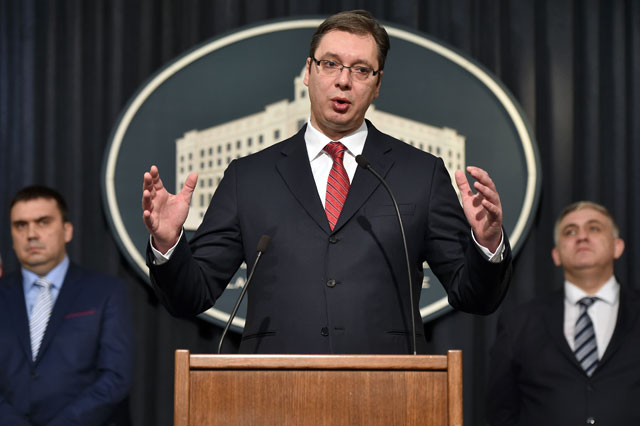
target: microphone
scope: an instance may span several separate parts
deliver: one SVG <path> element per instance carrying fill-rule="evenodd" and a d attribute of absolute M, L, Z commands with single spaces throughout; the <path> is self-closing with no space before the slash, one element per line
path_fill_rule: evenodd
<path fill-rule="evenodd" d="M 415 313 L 411 270 L 406 239 L 403 225 L 398 205 L 391 189 L 381 175 L 376 172 L 372 167 L 369 161 L 362 155 L 358 155 L 354 158 L 359 166 L 370 171 L 381 183 L 387 191 L 394 205 L 401 233 L 403 243 L 408 275 L 409 283 L 410 308 L 411 316 L 412 343 L 413 349 L 413 354 L 417 356 L 417 339 L 415 323 Z"/>
<path fill-rule="evenodd" d="M 258 243 L 257 248 L 257 256 L 251 269 L 246 282 L 241 291 L 241 293 L 232 311 L 224 329 L 221 337 L 219 342 L 218 349 L 217 353 L 220 354 L 221 352 L 223 341 L 226 335 L 235 316 L 252 278 L 259 260 L 268 247 L 270 242 L 270 237 L 267 235 L 262 235 Z"/>

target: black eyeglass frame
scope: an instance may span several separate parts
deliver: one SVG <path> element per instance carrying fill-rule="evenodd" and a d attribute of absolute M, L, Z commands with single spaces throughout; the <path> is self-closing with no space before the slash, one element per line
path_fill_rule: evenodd
<path fill-rule="evenodd" d="M 346 67 L 351 75 L 353 68 L 363 68 L 367 69 L 371 71 L 371 76 L 375 77 L 383 69 L 374 70 L 368 67 L 360 65 L 356 65 L 348 66 L 341 63 L 335 60 L 322 59 L 320 60 L 313 57 L 309 57 L 319 68 L 321 63 L 322 62 L 332 62 L 339 65 L 339 70 L 340 74 Z"/>

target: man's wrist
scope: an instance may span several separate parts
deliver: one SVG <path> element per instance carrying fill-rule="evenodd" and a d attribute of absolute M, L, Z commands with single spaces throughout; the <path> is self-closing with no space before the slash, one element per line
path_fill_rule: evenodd
<path fill-rule="evenodd" d="M 504 232 L 501 232 L 500 242 L 495 250 L 491 250 L 485 246 L 478 242 L 472 228 L 471 232 L 474 243 L 475 243 L 489 261 L 493 263 L 498 263 L 502 261 L 504 257 L 505 246 L 504 241 Z"/>
<path fill-rule="evenodd" d="M 155 258 L 154 263 L 156 265 L 161 265 L 166 262 L 170 260 L 171 256 L 183 235 L 183 229 L 182 229 L 178 238 L 176 242 L 166 250 L 162 250 L 162 247 L 157 247 L 153 236 L 150 236 L 150 246 Z"/>

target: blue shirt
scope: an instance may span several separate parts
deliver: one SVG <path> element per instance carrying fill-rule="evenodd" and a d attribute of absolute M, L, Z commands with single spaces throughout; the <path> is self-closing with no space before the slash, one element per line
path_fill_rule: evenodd
<path fill-rule="evenodd" d="M 22 267 L 23 284 L 27 313 L 29 320 L 30 320 L 32 310 L 41 288 L 40 286 L 35 285 L 35 282 L 40 276 Z M 44 277 L 51 283 L 50 291 L 51 293 L 52 305 L 55 306 L 55 302 L 62 286 L 70 263 L 69 259 L 66 255 L 63 260 Z"/>

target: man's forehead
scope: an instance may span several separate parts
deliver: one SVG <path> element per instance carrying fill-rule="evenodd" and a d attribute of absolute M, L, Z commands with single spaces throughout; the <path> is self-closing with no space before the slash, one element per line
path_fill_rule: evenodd
<path fill-rule="evenodd" d="M 591 208 L 585 208 L 568 213 L 562 220 L 561 223 L 561 227 L 564 228 L 571 226 L 576 226 L 587 223 L 599 223 L 607 225 L 612 225 L 611 219 L 603 213 Z"/>
<path fill-rule="evenodd" d="M 42 198 L 36 198 L 29 200 L 22 200 L 17 202 L 12 206 L 10 214 L 11 218 L 11 221 L 20 220 L 33 220 L 45 217 L 54 217 L 61 216 L 57 203 L 54 199 Z"/>
<path fill-rule="evenodd" d="M 338 30 L 333 30 L 326 33 L 320 41 L 316 50 L 323 54 L 332 54 L 337 56 L 346 54 L 358 56 L 363 60 L 377 60 L 377 46 L 372 35 L 368 33 L 364 34 L 359 34 Z M 357 43 L 358 51 L 355 50 Z"/>

